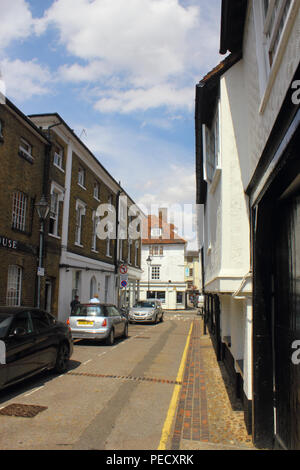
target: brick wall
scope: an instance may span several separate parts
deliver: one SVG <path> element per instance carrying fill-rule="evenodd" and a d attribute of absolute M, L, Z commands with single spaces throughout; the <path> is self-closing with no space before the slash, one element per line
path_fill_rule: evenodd
<path fill-rule="evenodd" d="M 0 247 L 0 262 L 1 266 L 0 277 L 0 305 L 6 305 L 7 278 L 9 265 L 18 265 L 23 269 L 21 305 L 34 305 L 36 296 L 36 275 L 39 239 L 39 221 L 34 205 L 42 197 L 44 164 L 46 149 L 46 145 L 38 135 L 7 105 L 0 105 L 0 119 L 2 123 L 3 142 L 0 143 L 0 160 L 1 164 L 0 179 L 0 235 L 18 242 L 18 248 L 14 250 L 8 248 Z M 27 196 L 26 219 L 25 230 L 21 231 L 13 228 L 12 223 L 13 193 L 18 190 Z M 21 136 L 32 145 L 32 162 L 18 155 Z"/>

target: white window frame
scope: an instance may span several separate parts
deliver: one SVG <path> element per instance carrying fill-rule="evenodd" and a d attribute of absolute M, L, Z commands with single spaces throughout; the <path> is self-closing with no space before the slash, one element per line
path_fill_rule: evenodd
<path fill-rule="evenodd" d="M 82 240 L 82 225 L 83 227 L 82 221 L 82 217 L 85 216 L 86 212 L 86 205 L 82 201 L 78 200 L 76 202 L 76 212 L 75 233 L 75 245 L 78 246 L 82 247 L 83 246 L 81 242 Z"/>
<path fill-rule="evenodd" d="M 220 102 L 219 100 L 217 107 L 212 123 L 211 128 L 208 128 L 204 123 L 202 127 L 203 143 L 203 171 L 204 179 L 210 186 L 210 191 L 214 192 L 220 177 L 221 171 L 221 133 L 220 110 Z"/>
<path fill-rule="evenodd" d="M 55 144 L 55 148 L 54 152 L 53 163 L 56 167 L 63 171 L 63 162 L 64 150 L 62 146 L 58 144 Z"/>
<path fill-rule="evenodd" d="M 21 267 L 17 265 L 9 265 L 8 268 L 7 284 L 6 303 L 7 306 L 20 306 L 21 304 L 22 281 L 22 271 L 23 271 Z"/>
<path fill-rule="evenodd" d="M 84 168 L 80 166 L 78 169 L 78 185 L 84 189 L 86 189 L 85 186 L 85 170 Z"/>
<path fill-rule="evenodd" d="M 24 154 L 25 154 L 26 157 L 30 159 L 28 160 L 33 160 L 32 151 L 32 146 L 27 140 L 22 137 L 20 138 L 19 151 Z"/>
<path fill-rule="evenodd" d="M 92 251 L 98 253 L 97 248 L 97 226 L 99 221 L 99 217 L 97 217 L 96 212 L 97 211 L 93 211 L 92 216 L 93 231 L 92 234 L 92 248 L 91 246 Z"/>
<path fill-rule="evenodd" d="M 160 280 L 160 266 L 151 266 L 151 280 Z"/>
<path fill-rule="evenodd" d="M 265 51 L 268 67 L 268 71 L 269 73 L 274 62 L 287 20 L 290 8 L 292 4 L 292 0 L 268 0 L 268 8 L 265 12 L 265 6 L 262 4 L 264 23 L 263 27 L 263 31 L 265 38 Z M 265 3 L 265 1 L 261 3 Z"/>
<path fill-rule="evenodd" d="M 160 237 L 161 235 L 162 237 L 162 228 L 156 227 L 152 228 L 151 229 L 151 238 L 155 239 Z"/>
<path fill-rule="evenodd" d="M 254 12 L 256 43 L 256 53 L 258 60 L 259 83 L 261 103 L 260 102 L 259 113 L 262 114 L 266 107 L 285 49 L 299 7 L 298 0 L 279 0 L 278 5 L 275 0 L 269 0 L 269 6 L 266 14 L 263 0 L 254 0 Z M 279 36 L 271 63 L 269 54 L 273 47 L 278 32 Z M 285 19 L 280 32 L 280 23 L 282 19 Z"/>
<path fill-rule="evenodd" d="M 128 254 L 127 258 L 128 260 L 128 264 L 131 264 L 129 265 L 133 264 L 131 263 L 132 247 L 132 240 L 130 239 L 128 239 Z"/>
<path fill-rule="evenodd" d="M 52 182 L 51 186 L 50 195 L 51 199 L 50 208 L 49 218 L 53 220 L 54 220 L 53 229 L 53 233 L 49 230 L 48 234 L 53 237 L 60 238 L 58 231 L 58 225 L 60 210 L 60 202 L 64 202 L 64 194 L 65 190 L 55 182 Z M 56 205 L 54 208 L 53 203 L 53 199 L 54 194 L 56 197 Z"/>
<path fill-rule="evenodd" d="M 120 238 L 119 241 L 119 257 L 120 261 L 124 261 L 123 258 L 124 239 L 122 238 Z"/>
<path fill-rule="evenodd" d="M 94 182 L 93 193 L 93 197 L 98 201 L 100 201 L 100 184 L 98 182 Z"/>
<path fill-rule="evenodd" d="M 26 216 L 27 212 L 28 196 L 21 191 L 17 191 L 13 193 L 12 221 L 12 225 L 13 229 L 19 230 L 25 232 L 26 228 Z"/>
<path fill-rule="evenodd" d="M 138 262 L 138 255 L 139 247 L 139 243 L 137 240 L 135 243 L 135 266 L 137 267 L 139 263 Z"/>
<path fill-rule="evenodd" d="M 111 240 L 109 236 L 109 233 L 106 239 L 106 257 L 112 258 L 110 257 L 112 257 L 111 252 Z"/>

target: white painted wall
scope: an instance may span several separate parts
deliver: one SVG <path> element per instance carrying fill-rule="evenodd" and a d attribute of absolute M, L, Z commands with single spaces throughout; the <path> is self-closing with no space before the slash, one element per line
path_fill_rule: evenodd
<path fill-rule="evenodd" d="M 164 252 L 163 256 L 151 256 L 152 260 L 151 266 L 160 266 L 160 280 L 151 280 L 151 269 L 150 272 L 150 291 L 162 291 L 166 292 L 166 300 L 162 308 L 173 310 L 185 308 L 185 294 L 186 290 L 185 275 L 185 245 L 181 244 L 163 244 Z M 146 260 L 149 255 L 149 245 L 142 245 L 142 259 L 141 264 L 143 272 L 142 274 L 140 286 L 140 299 L 146 299 L 148 288 L 148 266 Z M 183 293 L 183 303 L 179 304 L 177 302 L 177 292 Z"/>

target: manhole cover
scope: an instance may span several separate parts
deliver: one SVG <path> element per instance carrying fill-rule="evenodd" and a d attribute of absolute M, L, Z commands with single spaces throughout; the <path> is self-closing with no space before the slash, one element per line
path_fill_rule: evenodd
<path fill-rule="evenodd" d="M 10 416 L 23 417 L 33 418 L 34 417 L 39 413 L 47 409 L 47 407 L 34 405 L 16 404 L 11 404 L 0 410 L 0 415 Z"/>

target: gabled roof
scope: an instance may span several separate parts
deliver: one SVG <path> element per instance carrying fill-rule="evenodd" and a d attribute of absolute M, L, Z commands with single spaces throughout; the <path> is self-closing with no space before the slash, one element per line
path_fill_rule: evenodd
<path fill-rule="evenodd" d="M 149 215 L 142 221 L 142 244 L 152 245 L 156 244 L 186 244 L 187 242 L 176 233 L 176 227 L 171 223 L 165 221 L 160 217 L 153 215 Z M 161 236 L 155 238 L 151 237 L 151 228 L 162 228 Z"/>

